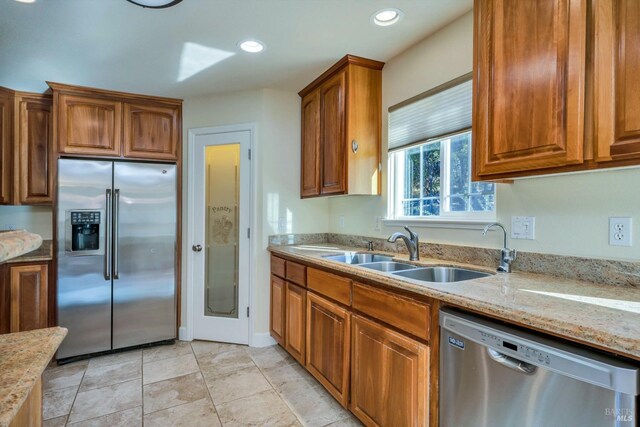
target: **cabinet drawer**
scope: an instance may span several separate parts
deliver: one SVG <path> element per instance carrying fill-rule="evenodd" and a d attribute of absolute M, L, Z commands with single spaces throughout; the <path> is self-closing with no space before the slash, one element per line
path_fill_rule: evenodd
<path fill-rule="evenodd" d="M 301 286 L 306 286 L 306 266 L 298 264 L 290 261 L 286 261 L 286 279 L 291 282 L 297 284 Z"/>
<path fill-rule="evenodd" d="M 308 269 L 308 288 L 345 305 L 350 305 L 351 301 L 351 280 L 333 274 L 310 268 Z"/>
<path fill-rule="evenodd" d="M 275 275 L 281 278 L 285 278 L 285 260 L 272 255 L 271 258 L 271 274 Z"/>
<path fill-rule="evenodd" d="M 430 308 L 428 304 L 416 301 L 365 285 L 353 283 L 353 300 L 352 305 L 354 309 L 371 316 L 408 333 L 425 340 L 429 340 Z"/>

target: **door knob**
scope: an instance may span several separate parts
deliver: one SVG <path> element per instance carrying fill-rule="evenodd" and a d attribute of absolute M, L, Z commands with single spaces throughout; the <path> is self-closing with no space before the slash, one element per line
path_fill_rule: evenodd
<path fill-rule="evenodd" d="M 198 244 L 192 246 L 192 250 L 195 252 L 201 252 L 202 250 L 202 246 Z"/>

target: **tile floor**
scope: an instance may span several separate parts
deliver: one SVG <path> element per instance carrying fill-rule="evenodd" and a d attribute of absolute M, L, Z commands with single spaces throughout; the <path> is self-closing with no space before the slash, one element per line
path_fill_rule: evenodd
<path fill-rule="evenodd" d="M 96 426 L 194 426 L 357 426 L 362 425 L 338 404 L 304 369 L 279 346 L 260 348 L 201 341 L 192 341 L 109 355 L 60 366 L 51 366 L 44 372 L 44 427 L 71 426 L 75 427 Z"/>

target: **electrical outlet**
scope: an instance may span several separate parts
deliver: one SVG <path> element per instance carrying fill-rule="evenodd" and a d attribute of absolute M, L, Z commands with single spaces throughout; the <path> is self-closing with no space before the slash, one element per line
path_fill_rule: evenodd
<path fill-rule="evenodd" d="M 339 228 L 344 228 L 345 226 L 345 220 L 344 215 L 340 215 L 339 218 Z"/>
<path fill-rule="evenodd" d="M 535 217 L 515 216 L 511 218 L 511 238 L 518 239 L 535 240 Z"/>
<path fill-rule="evenodd" d="M 284 217 L 282 217 L 278 219 L 278 233 L 283 234 L 283 233 L 287 233 L 287 219 Z"/>
<path fill-rule="evenodd" d="M 381 231 L 382 225 L 382 219 L 384 218 L 379 216 L 375 218 L 375 230 L 377 231 Z"/>
<path fill-rule="evenodd" d="M 628 217 L 609 217 L 609 244 L 616 246 L 632 246 L 632 218 Z"/>

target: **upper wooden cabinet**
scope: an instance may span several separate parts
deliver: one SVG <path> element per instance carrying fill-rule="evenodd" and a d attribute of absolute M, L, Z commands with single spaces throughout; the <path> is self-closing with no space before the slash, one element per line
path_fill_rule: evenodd
<path fill-rule="evenodd" d="M 181 134 L 181 100 L 153 97 L 52 83 L 49 83 L 54 93 L 56 133 L 56 146 L 59 154 L 117 157 L 140 159 L 176 161 L 179 157 Z"/>
<path fill-rule="evenodd" d="M 474 94 L 473 129 L 476 178 L 527 170 L 563 166 L 583 161 L 585 59 L 587 0 L 510 1 L 504 0 L 476 0 L 474 6 Z"/>
<path fill-rule="evenodd" d="M 13 91 L 5 88 L 0 88 L 0 204 L 51 204 L 53 196 L 52 98 L 48 95 Z"/>
<path fill-rule="evenodd" d="M 381 97 L 381 71 L 384 63 L 363 58 L 347 55 L 299 93 L 302 98 L 301 171 L 301 197 L 307 197 L 343 194 L 380 194 Z"/>

